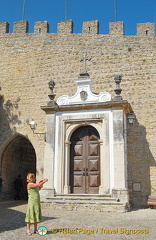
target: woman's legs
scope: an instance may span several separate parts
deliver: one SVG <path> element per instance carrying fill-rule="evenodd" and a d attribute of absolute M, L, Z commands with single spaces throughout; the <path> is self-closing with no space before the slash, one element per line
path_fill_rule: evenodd
<path fill-rule="evenodd" d="M 30 229 L 31 223 L 29 222 L 27 222 L 27 234 L 30 235 L 31 235 Z"/>
<path fill-rule="evenodd" d="M 34 222 L 34 233 L 38 232 L 37 231 L 37 222 Z"/>

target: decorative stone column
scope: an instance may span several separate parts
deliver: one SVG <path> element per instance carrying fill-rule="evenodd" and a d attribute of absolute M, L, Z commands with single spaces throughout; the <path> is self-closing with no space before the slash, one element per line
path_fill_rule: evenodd
<path fill-rule="evenodd" d="M 65 144 L 65 181 L 64 190 L 64 194 L 69 194 L 70 192 L 69 180 L 70 168 L 70 146 L 71 142 L 70 141 L 66 141 Z"/>
<path fill-rule="evenodd" d="M 55 142 L 55 114 L 47 114 L 46 117 L 46 132 L 47 132 L 45 149 L 44 160 L 44 178 L 48 178 L 48 181 L 45 186 L 42 190 L 41 193 L 44 193 L 40 196 L 42 196 L 41 200 L 42 199 L 49 196 L 54 196 L 55 193 L 54 188 L 54 164 Z"/>
<path fill-rule="evenodd" d="M 103 150 L 103 141 L 101 140 L 99 140 L 100 146 L 100 163 L 101 167 L 100 165 L 100 171 L 101 185 L 99 187 L 99 194 L 104 194 L 104 189 L 105 191 L 104 186 L 104 178 L 103 173 L 104 175 L 104 168 L 103 170 L 104 166 L 105 165 L 101 164 L 101 163 L 103 155 L 104 155 Z"/>
<path fill-rule="evenodd" d="M 47 105 L 48 106 L 40 107 L 43 108 L 41 109 L 46 111 L 46 141 L 44 159 L 44 178 L 48 178 L 48 181 L 43 189 L 42 188 L 41 195 L 41 200 L 47 201 L 46 200 L 46 198 L 51 197 L 55 195 L 54 184 L 54 164 L 55 144 L 55 114 L 57 106 L 56 102 L 54 101 L 55 95 L 53 92 L 54 86 L 55 86 L 55 82 L 52 80 L 48 83 L 50 90 L 50 92 L 48 96 L 49 96 L 50 100 Z"/>
<path fill-rule="evenodd" d="M 113 110 L 113 127 L 114 137 L 113 141 L 114 149 L 114 187 L 112 191 L 112 195 L 117 198 L 119 199 L 119 201 L 127 202 L 128 200 L 127 180 L 127 167 L 125 154 L 125 147 L 124 130 L 124 114 L 123 110 L 120 110 L 116 109 L 118 110 Z"/>

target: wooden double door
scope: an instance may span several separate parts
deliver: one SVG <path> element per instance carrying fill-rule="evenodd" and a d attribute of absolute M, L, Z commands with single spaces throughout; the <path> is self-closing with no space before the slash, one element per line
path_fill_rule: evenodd
<path fill-rule="evenodd" d="M 71 139 L 70 160 L 70 179 L 71 193 L 80 194 L 98 194 L 99 192 L 100 180 L 100 148 L 99 141 L 98 141 L 100 138 L 99 134 L 95 128 L 91 126 L 83 126 L 79 128 L 72 134 Z"/>

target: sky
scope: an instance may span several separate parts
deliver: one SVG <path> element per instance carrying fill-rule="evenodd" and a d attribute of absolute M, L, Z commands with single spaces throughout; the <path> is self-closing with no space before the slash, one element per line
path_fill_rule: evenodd
<path fill-rule="evenodd" d="M 69 20 L 73 20 L 74 26 L 74 33 L 82 33 L 82 25 L 83 21 L 95 20 L 99 21 L 100 28 L 99 33 L 102 34 L 109 34 L 109 22 L 120 21 L 124 21 L 125 31 L 125 35 L 136 35 L 136 24 L 139 23 L 149 22 L 156 23 L 156 0 L 0 0 L 0 22 L 8 22 L 10 26 L 9 32 L 13 32 L 13 23 L 19 21 L 23 19 L 29 21 L 29 32 L 34 32 L 34 23 L 40 21 L 48 21 L 50 25 L 50 33 L 57 33 L 57 23 L 60 21 Z M 23 15 L 23 11 L 24 1 L 25 3 L 25 12 Z"/>

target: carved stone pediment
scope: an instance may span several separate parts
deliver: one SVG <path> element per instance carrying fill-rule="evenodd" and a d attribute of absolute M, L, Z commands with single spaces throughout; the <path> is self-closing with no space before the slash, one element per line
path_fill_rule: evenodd
<path fill-rule="evenodd" d="M 107 102 L 112 100 L 111 95 L 107 92 L 102 92 L 99 94 L 94 94 L 91 89 L 92 84 L 93 82 L 91 78 L 90 78 L 88 73 L 86 76 L 81 76 L 81 73 L 79 77 L 79 78 L 75 80 L 75 82 L 77 85 L 77 91 L 75 95 L 70 97 L 71 96 L 66 95 L 60 96 L 57 101 L 57 104 L 60 105 L 66 105 L 83 104 L 94 103 Z"/>

